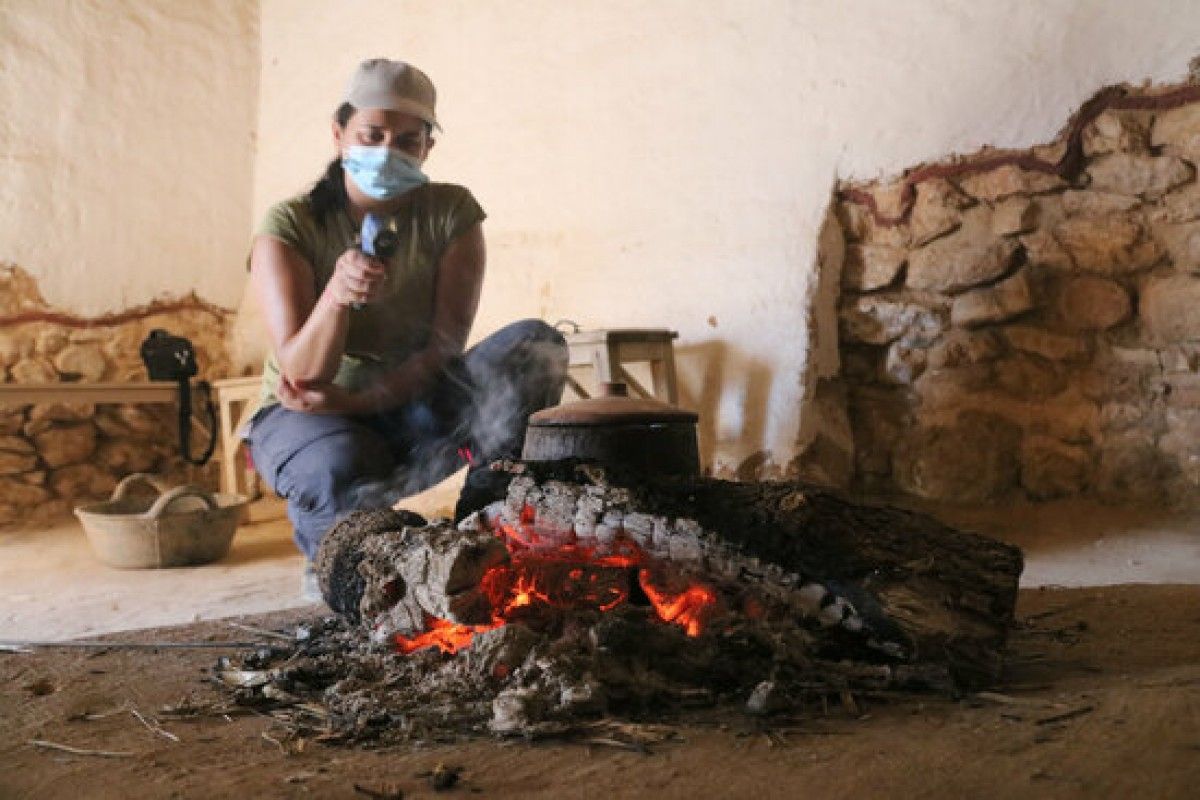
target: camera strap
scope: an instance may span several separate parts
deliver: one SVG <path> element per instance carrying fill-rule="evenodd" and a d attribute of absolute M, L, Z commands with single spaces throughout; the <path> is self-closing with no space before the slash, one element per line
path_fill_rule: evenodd
<path fill-rule="evenodd" d="M 208 462 L 215 449 L 218 432 L 215 404 L 212 400 L 212 389 L 208 381 L 197 381 L 197 387 L 202 397 L 201 401 L 207 412 L 209 431 L 209 440 L 203 453 L 198 457 L 193 457 L 191 453 L 191 425 L 192 411 L 191 386 L 188 378 L 184 377 L 177 380 L 179 390 L 178 417 L 180 451 L 183 459 L 191 464 L 199 466 Z"/>

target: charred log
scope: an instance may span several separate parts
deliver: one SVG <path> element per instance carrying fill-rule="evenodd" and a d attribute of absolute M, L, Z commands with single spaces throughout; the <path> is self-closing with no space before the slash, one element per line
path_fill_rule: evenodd
<path fill-rule="evenodd" d="M 358 606 L 363 617 L 385 627 L 388 634 L 411 634 L 426 630 L 428 619 L 432 618 L 462 625 L 482 625 L 492 622 L 493 610 L 484 577 L 493 568 L 508 562 L 508 552 L 501 541 L 489 533 L 460 531 L 453 526 L 436 524 L 423 527 L 406 527 L 392 535 L 374 535 L 361 540 L 362 558 L 357 569 L 366 586 Z"/>
<path fill-rule="evenodd" d="M 329 604 L 352 620 L 363 616 L 382 638 L 415 632 L 432 619 L 485 628 L 521 620 L 544 635 L 564 624 L 550 609 L 571 608 L 594 623 L 600 610 L 654 605 L 659 618 L 678 627 L 663 636 L 698 636 L 712 614 L 722 615 L 724 631 L 738 627 L 740 619 L 787 620 L 801 628 L 804 658 L 886 665 L 892 676 L 948 674 L 960 688 L 975 688 L 996 680 L 1023 561 L 1017 548 L 948 527 L 926 515 L 856 503 L 825 490 L 798 483 L 734 483 L 704 479 L 649 482 L 570 462 L 508 465 L 517 474 L 503 499 L 459 524 L 405 527 L 374 512 L 348 518 L 328 536 L 317 565 Z M 532 559 L 513 565 L 503 541 L 520 543 L 522 553 L 608 553 L 596 565 Z M 536 594 L 546 605 L 523 606 L 530 599 L 515 589 L 532 576 L 542 582 Z M 707 594 L 694 604 L 686 585 L 701 580 Z M 690 638 L 695 653 L 702 643 Z"/>
<path fill-rule="evenodd" d="M 355 623 L 361 618 L 359 605 L 365 591 L 366 581 L 357 568 L 365 555 L 364 542 L 376 534 L 401 531 L 407 526 L 424 526 L 427 522 L 422 516 L 412 511 L 376 510 L 355 512 L 342 519 L 326 533 L 314 561 L 314 565 L 322 595 L 331 609 Z"/>

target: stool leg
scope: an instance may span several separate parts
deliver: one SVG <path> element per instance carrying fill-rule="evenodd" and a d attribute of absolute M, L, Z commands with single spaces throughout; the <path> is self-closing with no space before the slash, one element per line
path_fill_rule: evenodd
<path fill-rule="evenodd" d="M 246 465 L 241 456 L 243 447 L 247 447 L 246 443 L 241 440 L 238 434 L 249 422 L 254 415 L 259 409 L 259 402 L 257 396 L 253 399 L 246 399 L 241 401 L 241 409 L 236 418 L 236 423 L 232 429 L 231 448 L 233 459 L 237 464 L 236 477 L 237 492 L 256 499 L 259 495 L 257 472 Z"/>
<path fill-rule="evenodd" d="M 663 348 L 660 358 L 656 358 L 651 361 L 652 384 L 654 393 L 657 398 L 663 399 L 672 404 L 677 404 L 678 397 L 675 365 L 673 355 L 673 349 L 669 344 Z"/>
<path fill-rule="evenodd" d="M 635 393 L 640 396 L 648 399 L 654 396 L 651 392 L 648 392 L 642 384 L 631 374 L 626 370 L 622 364 L 618 364 L 614 369 L 614 373 L 619 376 L 619 380 L 625 383 L 630 391 L 631 396 Z"/>
<path fill-rule="evenodd" d="M 616 346 L 611 344 L 597 345 L 593 353 L 593 366 L 596 380 L 598 385 L 608 382 L 614 382 L 619 380 L 618 373 L 613 369 L 620 364 Z"/>
<path fill-rule="evenodd" d="M 231 402 L 226 399 L 219 399 L 219 437 L 221 466 L 220 471 L 220 491 L 224 493 L 236 493 L 238 488 L 237 471 L 238 473 L 236 436 L 233 426 Z"/>
<path fill-rule="evenodd" d="M 580 399 L 589 399 L 590 396 L 583 386 L 572 376 L 568 374 L 566 377 L 566 386 L 572 390 Z"/>

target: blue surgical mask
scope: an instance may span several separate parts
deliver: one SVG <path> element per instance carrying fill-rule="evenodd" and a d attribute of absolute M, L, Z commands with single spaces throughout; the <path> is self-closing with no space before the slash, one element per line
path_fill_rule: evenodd
<path fill-rule="evenodd" d="M 428 178 L 421 170 L 417 161 L 407 154 L 385 146 L 370 146 L 354 145 L 347 148 L 342 157 L 342 165 L 357 187 L 366 195 L 377 200 L 388 200 L 429 182 Z"/>

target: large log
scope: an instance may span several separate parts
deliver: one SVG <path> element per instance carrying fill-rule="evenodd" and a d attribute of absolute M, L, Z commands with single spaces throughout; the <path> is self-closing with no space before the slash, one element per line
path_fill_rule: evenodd
<path fill-rule="evenodd" d="M 571 540 L 609 541 L 620 533 L 648 556 L 724 582 L 741 582 L 819 632 L 817 640 L 845 648 L 846 657 L 861 658 L 863 643 L 885 659 L 941 667 L 963 688 L 983 687 L 998 677 L 1022 567 L 1021 551 L 1012 546 L 951 528 L 926 515 L 854 502 L 827 490 L 795 482 L 739 483 L 705 479 L 665 482 L 606 475 L 598 468 L 567 463 L 511 465 L 518 474 L 504 500 L 455 529 L 445 525 L 382 531 L 380 517 L 363 515 L 360 534 L 346 531 L 355 524 L 352 516 L 323 547 L 319 566 L 343 566 L 337 575 L 322 573 L 322 582 L 352 619 L 360 611 L 369 619 L 387 611 L 392 629 L 415 629 L 424 615 L 479 625 L 486 610 L 474 586 L 482 572 L 504 561 L 503 547 L 492 537 L 496 525 L 532 524 L 552 537 L 560 530 Z"/>

